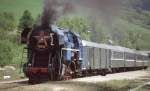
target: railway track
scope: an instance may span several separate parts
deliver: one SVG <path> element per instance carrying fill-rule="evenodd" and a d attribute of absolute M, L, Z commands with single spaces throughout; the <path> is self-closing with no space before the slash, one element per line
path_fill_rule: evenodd
<path fill-rule="evenodd" d="M 122 80 L 126 79 L 131 80 L 136 79 L 140 79 L 144 77 L 145 79 L 145 76 L 149 76 L 149 75 L 147 71 L 140 70 L 142 71 L 135 71 L 129 72 L 119 73 L 109 74 L 106 76 L 95 76 L 80 78 L 64 81 L 50 81 L 39 84 L 33 85 L 36 86 L 43 86 L 47 85 L 53 88 L 55 88 L 56 84 L 57 86 L 61 85 L 62 87 L 64 86 L 68 86 L 68 84 L 76 85 L 76 83 L 92 83 L 103 82 L 113 80 Z M 28 83 L 28 79 L 24 79 L 22 80 L 6 81 L 0 82 L 0 91 L 4 91 L 8 89 L 10 90 L 11 89 L 16 88 L 20 88 L 24 87 L 25 88 L 32 87 L 32 85 Z"/>
<path fill-rule="evenodd" d="M 0 84 L 4 84 L 15 83 L 19 83 L 28 81 L 28 79 L 20 79 L 22 80 L 18 80 L 6 81 L 1 81 Z"/>
<path fill-rule="evenodd" d="M 30 85 L 28 83 L 28 79 L 24 79 L 22 80 L 18 80 L 10 81 L 6 81 L 0 82 L 0 91 L 5 89 L 9 89 L 17 87 L 25 86 Z"/>

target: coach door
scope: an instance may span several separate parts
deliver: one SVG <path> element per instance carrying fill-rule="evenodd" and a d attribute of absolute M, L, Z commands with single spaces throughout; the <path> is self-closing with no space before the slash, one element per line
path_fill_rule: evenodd
<path fill-rule="evenodd" d="M 83 49 L 83 61 L 82 68 L 85 69 L 89 69 L 89 47 L 84 46 Z"/>
<path fill-rule="evenodd" d="M 106 69 L 110 67 L 110 50 L 108 49 L 101 49 L 100 52 L 100 61 L 101 69 Z"/>
<path fill-rule="evenodd" d="M 105 49 L 101 49 L 101 56 L 100 54 L 101 58 L 101 69 L 107 68 L 106 67 L 106 62 L 107 64 L 106 59 L 106 50 Z"/>
<path fill-rule="evenodd" d="M 100 69 L 100 53 L 99 48 L 94 48 L 94 69 Z"/>
<path fill-rule="evenodd" d="M 89 60 L 90 68 L 93 69 L 94 69 L 94 49 L 95 48 L 91 47 L 89 49 Z"/>

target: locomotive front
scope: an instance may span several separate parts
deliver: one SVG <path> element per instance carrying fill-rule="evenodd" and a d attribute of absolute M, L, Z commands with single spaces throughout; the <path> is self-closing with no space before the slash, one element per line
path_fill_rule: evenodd
<path fill-rule="evenodd" d="M 47 27 L 38 26 L 34 27 L 34 28 L 30 34 L 28 40 L 27 46 L 28 54 L 27 52 L 28 59 L 27 63 L 24 65 L 23 70 L 25 74 L 29 79 L 30 82 L 34 82 L 46 80 L 60 80 L 69 79 L 76 76 L 76 75 L 80 75 L 77 73 L 80 73 L 82 60 L 81 56 L 82 52 L 81 41 L 78 35 L 68 30 L 62 29 L 58 27 L 52 25 Z"/>
<path fill-rule="evenodd" d="M 41 80 L 46 79 L 54 80 L 58 80 L 59 78 L 60 62 L 59 64 L 60 52 L 60 48 L 59 44 L 58 35 L 54 32 L 52 31 L 51 27 L 44 28 L 40 26 L 35 26 L 29 37 L 28 44 L 27 42 L 28 49 L 27 47 L 28 53 L 28 62 L 24 65 L 24 69 L 23 70 L 25 74 L 29 79 L 30 82 L 34 82 L 41 79 Z"/>

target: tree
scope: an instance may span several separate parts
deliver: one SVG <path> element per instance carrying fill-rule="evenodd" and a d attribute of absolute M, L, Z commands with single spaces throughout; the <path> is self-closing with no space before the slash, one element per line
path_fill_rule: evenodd
<path fill-rule="evenodd" d="M 69 17 L 65 18 L 67 17 L 61 19 L 57 21 L 57 25 L 64 28 L 70 29 L 72 31 L 79 33 L 82 39 L 91 41 L 96 42 L 100 42 L 98 43 L 103 42 L 103 43 L 107 42 L 107 38 L 105 37 L 107 37 L 102 28 L 99 24 L 96 24 L 98 23 L 92 20 L 87 19 L 79 16 L 73 16 L 75 17 L 71 17 L 67 18 Z"/>
<path fill-rule="evenodd" d="M 12 63 L 13 56 L 12 47 L 13 45 L 10 41 L 6 40 L 1 40 L 0 43 L 0 66 L 4 66 Z"/>
<path fill-rule="evenodd" d="M 140 49 L 140 43 L 139 42 L 143 36 L 143 34 L 139 32 L 135 31 L 126 31 L 126 33 L 124 37 L 124 39 L 120 40 L 119 39 L 119 44 L 123 46 L 136 49 Z"/>
<path fill-rule="evenodd" d="M 5 13 L 0 13 L 0 28 L 2 32 L 4 32 L 11 31 L 15 30 L 16 26 L 15 19 L 12 13 L 4 12 Z M 2 30 L 3 30 L 4 31 L 2 31 Z"/>
<path fill-rule="evenodd" d="M 33 26 L 34 20 L 31 14 L 28 10 L 25 10 L 21 18 L 20 19 L 18 28 L 20 28 L 18 29 L 22 31 L 27 28 L 32 28 Z"/>
<path fill-rule="evenodd" d="M 79 33 L 82 39 L 89 40 L 90 40 L 90 32 L 89 31 L 90 27 L 90 23 L 85 19 L 81 17 L 75 16 L 70 18 L 66 17 L 61 19 L 57 21 L 57 25 L 64 28 L 70 29 L 71 31 Z"/>
<path fill-rule="evenodd" d="M 107 37 L 108 37 L 106 33 L 105 34 L 104 30 L 101 25 L 94 21 L 93 22 L 92 21 L 90 25 L 91 29 L 91 32 L 90 30 L 91 35 L 91 39 L 90 37 L 91 41 L 101 43 L 107 43 L 108 41 Z"/>
<path fill-rule="evenodd" d="M 34 21 L 31 14 L 28 10 L 25 10 L 22 17 L 21 16 L 18 28 L 21 32 L 21 43 L 26 43 L 27 42 L 27 38 L 29 33 L 32 29 Z"/>

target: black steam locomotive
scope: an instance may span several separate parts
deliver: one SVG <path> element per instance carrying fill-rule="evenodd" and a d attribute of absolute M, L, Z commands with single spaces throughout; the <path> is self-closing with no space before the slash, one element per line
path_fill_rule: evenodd
<path fill-rule="evenodd" d="M 25 64 L 24 65 L 23 70 L 25 74 L 29 79 L 30 82 L 34 82 L 41 79 L 41 80 L 45 79 L 56 80 L 69 79 L 77 73 L 81 66 L 80 61 L 82 60 L 79 60 L 81 53 L 81 42 L 80 37 L 76 34 L 68 30 L 60 28 L 56 26 L 52 25 L 45 28 L 44 28 L 41 26 L 36 26 L 29 35 L 28 40 L 27 38 L 28 62 Z M 21 38 L 24 39 L 26 38 Z"/>

